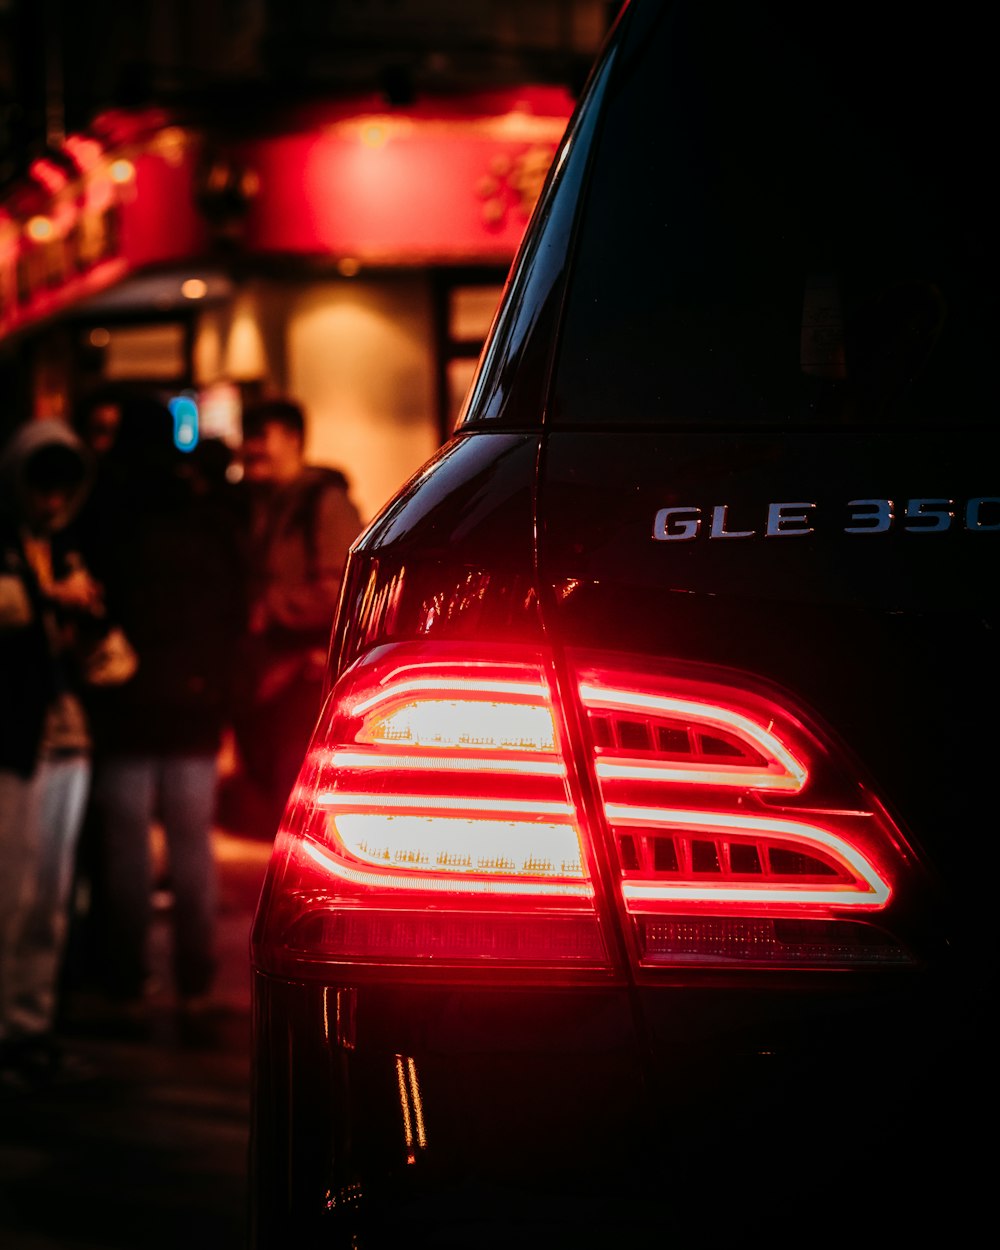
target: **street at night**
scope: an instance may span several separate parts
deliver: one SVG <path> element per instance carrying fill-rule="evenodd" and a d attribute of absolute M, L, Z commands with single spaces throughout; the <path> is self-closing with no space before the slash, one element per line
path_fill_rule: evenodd
<path fill-rule="evenodd" d="M 981 1144 L 996 1116 L 996 910 L 991 883 L 1000 669 L 1000 488 L 990 363 L 1000 334 L 992 273 L 995 70 L 987 9 L 770 0 L 0 0 L 0 1250 L 842 1250 L 976 1246 L 993 1220 L 992 1154 Z"/>
<path fill-rule="evenodd" d="M 269 847 L 263 842 L 217 830 L 214 839 L 220 879 L 218 1012 L 186 1029 L 180 1026 L 167 991 L 152 994 L 147 1023 L 135 1025 L 133 1038 L 110 1025 L 102 1001 L 81 993 L 70 998 L 66 1044 L 83 1071 L 42 1092 L 4 1098 L 0 1106 L 0 1244 L 6 1250 L 132 1250 L 139 1246 L 157 1250 L 180 1247 L 236 1250 L 245 1244 L 246 1155 L 248 1124 L 249 1002 L 248 930 Z M 153 931 L 157 959 L 166 960 L 169 937 L 164 910 Z"/>

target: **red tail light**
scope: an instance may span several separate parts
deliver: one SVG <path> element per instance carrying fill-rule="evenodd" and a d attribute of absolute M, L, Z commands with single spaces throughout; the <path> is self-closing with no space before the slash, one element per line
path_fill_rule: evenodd
<path fill-rule="evenodd" d="M 886 924 L 898 879 L 913 870 L 912 853 L 881 807 L 853 777 L 840 751 L 782 697 L 743 676 L 719 680 L 677 667 L 630 669 L 613 657 L 574 656 L 571 663 L 586 723 L 605 832 L 613 851 L 629 942 L 639 965 L 733 963 L 837 966 L 910 961 L 908 952 Z"/>
<path fill-rule="evenodd" d="M 569 968 L 606 975 L 609 964 L 596 906 L 591 867 L 570 788 L 549 676 L 542 658 L 499 648 L 470 657 L 469 649 L 446 646 L 403 646 L 377 649 L 345 674 L 332 693 L 286 814 L 278 852 L 286 857 L 283 883 L 275 890 L 270 932 L 279 927 L 286 961 L 324 959 L 454 966 L 481 963 Z"/>
<path fill-rule="evenodd" d="M 451 969 L 484 966 L 607 977 L 626 951 L 635 968 L 687 965 L 840 966 L 906 962 L 911 958 L 891 923 L 898 880 L 912 870 L 912 855 L 893 823 L 846 770 L 839 751 L 781 697 L 745 678 L 725 678 L 600 655 L 550 656 L 459 644 L 407 644 L 376 649 L 345 672 L 332 692 L 285 816 L 255 933 L 258 962 L 284 974 L 336 962 Z"/>

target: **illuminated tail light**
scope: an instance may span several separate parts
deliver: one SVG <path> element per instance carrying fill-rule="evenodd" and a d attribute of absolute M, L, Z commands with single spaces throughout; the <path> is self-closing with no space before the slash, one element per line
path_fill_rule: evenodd
<path fill-rule="evenodd" d="M 609 964 L 596 908 L 592 874 L 568 780 L 549 677 L 540 657 L 498 651 L 472 659 L 450 647 L 401 646 L 381 649 L 346 673 L 331 695 L 288 808 L 278 843 L 286 864 L 268 930 L 280 929 L 286 967 L 316 959 L 412 963 L 549 965 L 601 972 Z"/>
<path fill-rule="evenodd" d="M 898 830 L 847 771 L 836 750 L 782 700 L 745 681 L 730 685 L 680 672 L 616 669 L 613 660 L 576 657 L 573 669 L 624 913 L 635 960 L 642 966 L 673 964 L 847 965 L 909 962 L 910 954 L 884 923 L 894 897 L 894 878 L 904 871 L 910 855 Z"/>
<path fill-rule="evenodd" d="M 580 697 L 591 712 L 591 725 L 598 750 L 596 772 L 601 780 L 663 781 L 793 792 L 803 789 L 807 770 L 769 727 L 734 709 L 694 699 L 652 695 L 581 682 Z"/>
<path fill-rule="evenodd" d="M 460 643 L 381 646 L 346 670 L 330 695 L 284 818 L 254 931 L 259 966 L 286 975 L 308 975 L 332 964 L 436 970 L 509 969 L 513 975 L 621 976 L 627 959 L 644 975 L 666 967 L 844 967 L 911 962 L 897 919 L 899 886 L 915 876 L 914 857 L 896 826 L 849 770 L 842 752 L 786 698 L 752 679 L 595 654 L 549 655 Z"/>

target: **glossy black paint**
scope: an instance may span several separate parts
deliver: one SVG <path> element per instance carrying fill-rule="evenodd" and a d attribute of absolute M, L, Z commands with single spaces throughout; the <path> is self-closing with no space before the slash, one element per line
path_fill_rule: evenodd
<path fill-rule="evenodd" d="M 951 1159 L 947 1193 L 965 1192 L 980 1164 L 965 1133 L 975 1057 L 985 1045 L 980 954 L 960 925 L 940 935 L 958 947 L 950 967 L 900 975 L 663 977 L 661 985 L 522 989 L 475 979 L 441 985 L 327 974 L 307 983 L 255 975 L 254 1246 L 360 1247 L 523 1244 L 571 1247 L 605 1245 L 628 1229 L 700 1237 L 707 1217 L 719 1241 L 770 1228 L 771 1209 L 753 1205 L 781 1174 L 782 1209 L 803 1220 L 866 1173 L 904 1185 L 921 1160 L 911 1145 L 928 1132 L 965 1143 Z M 736 457 L 723 455 L 723 437 L 647 436 L 609 451 L 609 435 L 545 435 L 540 462 L 540 578 L 524 579 L 533 525 L 538 438 L 476 435 L 458 441 L 366 537 L 352 560 L 357 597 L 344 657 L 376 636 L 476 637 L 520 628 L 526 640 L 557 636 L 564 645 L 603 645 L 747 670 L 781 683 L 814 705 L 873 768 L 884 795 L 962 864 L 961 806 L 983 803 L 981 791 L 921 786 L 910 755 L 884 727 L 949 699 L 969 712 L 990 670 L 963 689 L 939 678 L 988 655 L 993 589 L 986 573 L 997 539 L 987 534 L 845 536 L 833 531 L 795 538 L 700 539 L 672 546 L 652 539 L 651 518 L 664 499 L 725 501 L 753 513 L 771 498 L 817 498 L 817 517 L 837 515 L 839 475 L 873 491 L 879 483 L 983 482 L 982 457 L 960 452 L 945 464 L 916 442 L 906 463 L 866 442 L 861 473 L 856 437 L 775 441 L 742 435 Z M 427 1147 L 407 1147 L 397 1056 L 419 1073 Z M 969 753 L 970 735 L 942 718 L 935 721 L 935 750 Z M 934 606 L 931 587 L 955 577 L 954 616 Z M 719 470 L 733 462 L 767 466 L 757 477 Z M 936 647 L 963 627 L 972 632 L 957 652 Z M 943 1193 L 922 1218 L 950 1221 Z M 870 712 L 881 699 L 899 701 L 883 719 Z M 723 1212 L 713 1207 L 719 1182 L 732 1200 Z M 605 485 L 599 512 L 592 504 L 595 477 Z M 916 656 L 927 690 L 913 682 Z M 391 613 L 378 607 L 393 586 Z"/>
<path fill-rule="evenodd" d="M 635 1002 L 628 990 L 522 990 L 481 986 L 333 985 L 282 983 L 258 976 L 255 986 L 256 1109 L 254 1247 L 301 1245 L 386 1250 L 394 1246 L 585 1247 L 679 1237 L 719 1247 L 752 1235 L 777 1245 L 840 1244 L 843 1229 L 825 1227 L 825 1213 L 865 1209 L 864 1224 L 851 1238 L 861 1246 L 924 1233 L 959 1237 L 974 1228 L 989 1165 L 972 1133 L 981 1086 L 967 1059 L 982 1048 L 982 1037 L 960 1031 L 966 1008 L 953 991 L 929 995 L 906 981 L 863 989 L 856 984 L 644 991 Z M 336 996 L 351 996 L 353 1028 L 339 1041 L 329 1025 Z M 912 1187 L 932 1159 L 934 1182 L 916 1205 L 893 1199 Z M 424 1140 L 418 1141 L 411 1079 L 401 1096 L 400 1066 L 417 1074 Z"/>
<path fill-rule="evenodd" d="M 555 345 L 568 276 L 570 249 L 599 113 L 615 63 L 614 45 L 592 78 L 551 169 L 531 223 L 511 271 L 500 314 L 463 413 L 464 426 L 497 425 L 519 428 L 541 425 L 545 411 Z"/>
<path fill-rule="evenodd" d="M 350 564 L 331 648 L 328 684 L 364 647 L 398 639 L 425 637 L 532 641 L 540 637 L 535 570 L 535 519 L 534 487 L 539 435 L 492 433 L 478 437 L 460 436 L 451 441 L 369 527 Z"/>
<path fill-rule="evenodd" d="M 998 494 L 989 432 L 970 430 L 943 441 L 939 433 L 910 432 L 904 441 L 887 433 L 838 430 L 821 433 L 548 433 L 539 482 L 539 559 L 547 628 L 567 646 L 594 645 L 731 667 L 772 680 L 809 704 L 850 747 L 879 792 L 963 895 L 963 911 L 977 926 L 991 910 L 991 881 L 967 870 L 983 812 L 991 807 L 993 738 L 977 730 L 985 710 L 1000 704 L 996 649 L 1000 604 L 995 568 L 1000 557 L 1000 530 L 973 532 L 963 527 L 965 500 Z M 699 535 L 690 541 L 654 541 L 653 520 L 661 506 L 697 505 L 705 515 Z M 892 499 L 896 518 L 888 533 L 846 533 L 851 499 Z M 769 502 L 810 502 L 813 533 L 764 536 Z M 953 522 L 944 532 L 906 526 L 905 503 L 915 497 L 955 501 Z M 710 538 L 710 509 L 728 504 L 728 529 L 754 536 Z"/>

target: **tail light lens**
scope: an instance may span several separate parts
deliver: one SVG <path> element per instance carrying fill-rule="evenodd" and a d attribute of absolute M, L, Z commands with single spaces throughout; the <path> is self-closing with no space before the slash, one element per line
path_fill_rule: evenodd
<path fill-rule="evenodd" d="M 378 647 L 346 670 L 331 693 L 282 823 L 254 932 L 258 966 L 292 976 L 338 963 L 449 971 L 483 967 L 601 979 L 621 971 L 626 956 L 637 971 L 679 966 L 844 967 L 911 961 L 894 921 L 900 884 L 915 873 L 914 857 L 895 825 L 848 769 L 842 753 L 781 696 L 741 675 L 724 677 L 612 655 L 573 653 L 561 657 L 503 647 L 420 643 Z"/>
<path fill-rule="evenodd" d="M 719 679 L 682 667 L 629 667 L 614 657 L 573 655 L 570 665 L 599 796 L 602 828 L 612 851 L 620 906 L 634 959 L 640 966 L 679 965 L 845 966 L 911 962 L 911 955 L 890 924 L 901 882 L 917 875 L 913 853 L 879 803 L 853 776 L 844 754 L 781 695 L 742 675 Z"/>
<path fill-rule="evenodd" d="M 425 967 L 488 964 L 561 969 L 606 976 L 609 963 L 595 902 L 592 866 L 571 793 L 550 676 L 541 656 L 504 649 L 476 649 L 421 645 L 379 648 L 346 672 L 331 694 L 285 816 L 275 853 L 282 861 L 282 879 L 269 894 L 266 951 L 285 968 L 318 960 L 405 964 Z"/>

